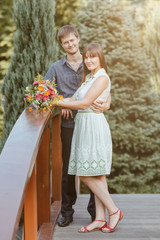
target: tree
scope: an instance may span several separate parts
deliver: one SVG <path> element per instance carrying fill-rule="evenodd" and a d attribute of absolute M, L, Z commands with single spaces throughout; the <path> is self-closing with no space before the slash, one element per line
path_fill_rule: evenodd
<path fill-rule="evenodd" d="M 15 25 L 12 18 L 13 2 L 12 0 L 8 0 L 4 1 L 1 1 L 0 18 L 0 33 L 1 31 L 0 40 L 0 138 L 2 137 L 3 121 L 3 113 L 1 103 L 1 94 L 2 80 L 5 74 L 10 63 L 10 57 L 12 53 L 13 49 L 13 35 L 15 31 Z"/>
<path fill-rule="evenodd" d="M 159 185 L 160 171 L 159 167 L 160 161 L 159 135 L 160 135 L 159 97 L 151 88 L 150 77 L 152 73 L 153 60 L 147 54 L 146 46 L 141 41 L 139 33 L 131 17 L 129 9 L 125 10 L 124 5 L 122 6 L 120 1 L 98 0 L 90 0 L 87 7 L 84 7 L 77 17 L 77 26 L 80 33 L 82 48 L 88 43 L 93 42 L 98 42 L 103 47 L 107 62 L 112 85 L 112 103 L 111 108 L 106 114 L 111 130 L 113 142 L 113 162 L 111 175 L 109 177 L 109 185 L 111 193 L 149 193 L 160 193 Z"/>
<path fill-rule="evenodd" d="M 3 104 L 4 108 L 4 122 L 3 139 L 1 143 L 2 147 L 7 138 L 14 124 L 24 108 L 24 90 L 28 84 L 32 83 L 38 72 L 44 76 L 49 67 L 54 60 L 56 60 L 56 52 L 54 22 L 54 0 L 48 0 L 45 1 L 41 0 L 16 0 L 14 3 L 14 18 L 16 23 L 17 29 L 15 36 L 14 43 L 14 48 L 10 66 L 4 80 L 2 91 L 4 98 Z"/>
<path fill-rule="evenodd" d="M 150 0 L 146 3 L 148 3 L 146 7 L 146 11 L 144 25 L 145 26 L 144 37 L 148 45 L 148 48 L 150 56 L 153 57 L 155 70 L 152 76 L 152 82 L 154 87 L 160 95 L 160 50 L 159 46 L 160 38 L 160 24 L 159 26 L 160 18 L 160 2 L 156 0 L 152 1 Z"/>
<path fill-rule="evenodd" d="M 6 0 L 1 3 L 0 16 L 0 33 L 1 31 L 0 40 L 0 80 L 2 80 L 2 79 L 5 74 L 10 63 L 10 57 L 12 53 L 13 47 L 13 34 L 15 31 L 15 25 L 12 16 L 13 5 L 12 0 Z"/>
<path fill-rule="evenodd" d="M 74 15 L 81 9 L 81 5 L 87 3 L 87 0 L 56 0 L 56 7 L 55 20 L 56 26 L 58 29 L 64 25 L 69 25 L 72 20 Z"/>

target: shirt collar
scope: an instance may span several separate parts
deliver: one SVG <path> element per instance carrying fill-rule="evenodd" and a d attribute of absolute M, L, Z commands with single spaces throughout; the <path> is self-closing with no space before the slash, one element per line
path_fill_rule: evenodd
<path fill-rule="evenodd" d="M 63 59 L 62 57 L 62 64 L 64 65 L 66 62 L 66 55 Z"/>
<path fill-rule="evenodd" d="M 62 64 L 65 65 L 63 64 L 67 63 L 67 57 L 66 55 L 63 59 L 62 57 Z M 80 65 L 81 68 L 83 66 L 83 62 L 81 62 Z"/>

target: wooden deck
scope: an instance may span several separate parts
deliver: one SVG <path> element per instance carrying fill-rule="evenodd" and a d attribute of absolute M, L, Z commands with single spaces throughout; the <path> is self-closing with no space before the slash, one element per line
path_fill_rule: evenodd
<path fill-rule="evenodd" d="M 94 240 L 92 239 L 101 240 L 105 239 L 110 240 L 156 240 L 160 239 L 160 194 L 113 194 L 112 197 L 118 207 L 122 209 L 124 214 L 124 218 L 120 223 L 116 231 L 112 233 L 103 233 L 99 231 L 83 234 L 76 232 L 82 226 L 89 224 L 90 220 L 89 214 L 86 210 L 87 205 L 89 196 L 87 195 L 79 195 L 75 206 L 74 221 L 67 227 L 60 227 L 56 226 L 54 234 L 52 240 L 79 240 L 81 239 Z"/>

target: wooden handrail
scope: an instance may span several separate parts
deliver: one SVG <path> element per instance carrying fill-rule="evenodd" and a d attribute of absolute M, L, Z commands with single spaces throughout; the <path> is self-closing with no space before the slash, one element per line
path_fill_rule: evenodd
<path fill-rule="evenodd" d="M 18 227 L 23 207 L 24 207 L 24 224 L 25 222 L 24 236 L 25 240 L 36 240 L 38 228 L 43 222 L 50 222 L 50 206 L 51 202 L 50 193 L 50 167 L 49 154 L 50 150 L 49 137 L 49 121 L 52 117 L 51 112 L 48 111 L 44 112 L 40 110 L 31 110 L 33 111 L 24 110 L 23 112 L 15 124 L 7 140 L 0 157 L 0 238 L 4 240 L 14 240 Z M 61 161 L 60 126 L 60 115 L 53 118 L 52 123 L 53 127 L 56 126 L 56 136 L 53 131 L 52 134 L 53 138 L 57 138 L 56 149 L 54 146 L 54 155 L 52 161 L 57 163 L 56 170 L 59 169 L 59 174 L 57 179 L 56 177 L 56 183 L 57 193 L 52 193 L 54 200 L 60 200 Z M 52 179 L 52 187 L 55 192 L 54 181 Z M 53 179 L 54 174 L 54 167 L 53 166 L 52 178 Z M 45 212 L 41 209 L 45 208 Z"/>

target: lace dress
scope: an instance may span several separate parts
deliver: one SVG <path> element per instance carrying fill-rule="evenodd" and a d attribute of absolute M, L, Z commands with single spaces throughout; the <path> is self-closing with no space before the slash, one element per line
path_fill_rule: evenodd
<path fill-rule="evenodd" d="M 103 113 L 98 114 L 93 112 L 90 107 L 85 110 L 78 110 L 75 121 L 75 126 L 72 141 L 70 158 L 69 163 L 68 174 L 72 175 L 83 176 L 94 176 L 99 175 L 110 174 L 111 165 L 112 159 L 112 143 L 110 129 L 107 121 Z M 108 76 L 105 71 L 106 70 L 102 68 L 93 75 L 94 76 L 87 75 L 86 80 L 77 91 L 76 95 L 76 99 L 79 100 L 83 99 L 88 90 L 96 79 L 98 76 L 104 75 L 108 77 L 109 81 L 109 85 L 97 99 L 104 99 L 106 100 L 110 92 L 111 85 L 110 80 Z"/>

